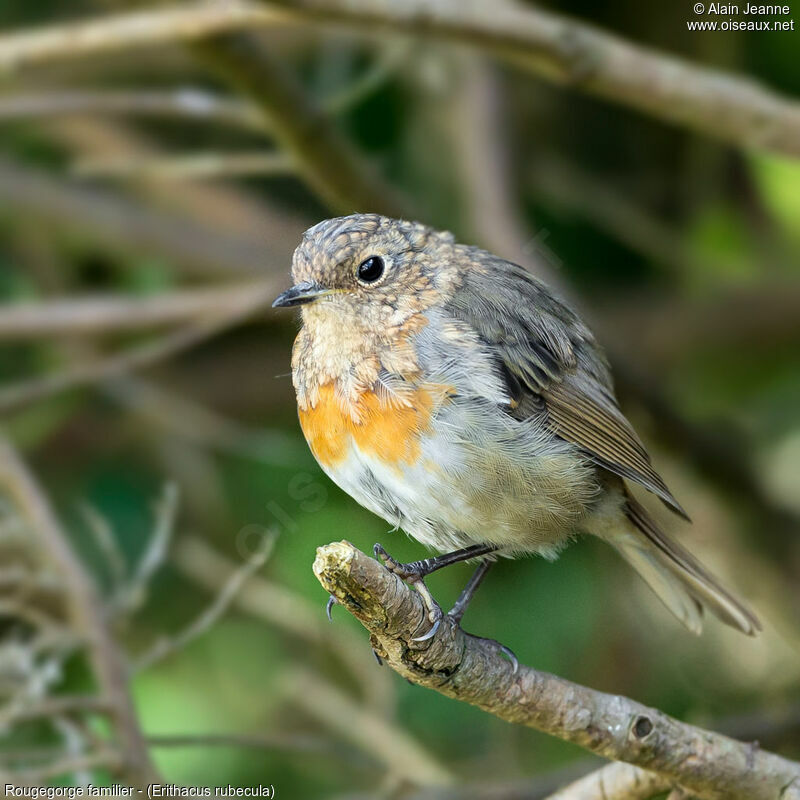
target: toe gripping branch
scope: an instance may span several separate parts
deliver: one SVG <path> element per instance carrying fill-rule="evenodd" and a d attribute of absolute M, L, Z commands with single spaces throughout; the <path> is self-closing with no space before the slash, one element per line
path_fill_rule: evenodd
<path fill-rule="evenodd" d="M 412 638 L 412 642 L 421 643 L 431 640 L 438 632 L 445 617 L 454 625 L 460 628 L 461 619 L 468 604 L 493 561 L 485 560 L 481 562 L 451 611 L 445 616 L 425 584 L 424 577 L 445 566 L 472 558 L 478 558 L 492 552 L 494 548 L 487 546 L 476 546 L 452 553 L 408 563 L 397 562 L 380 544 L 374 544 L 374 553 L 377 560 L 388 570 L 413 587 L 421 595 L 426 611 L 425 616 L 431 624 L 427 632 Z M 492 639 L 474 636 L 496 647 L 511 662 L 514 675 L 518 672 L 519 664 L 515 654 L 507 647 Z M 326 606 L 326 617 L 331 621 L 333 606 L 342 603 L 336 595 L 330 594 Z M 380 656 L 375 652 L 377 663 L 382 664 Z"/>
<path fill-rule="evenodd" d="M 424 581 L 424 577 L 437 569 L 435 558 L 406 563 L 399 562 L 390 555 L 380 544 L 376 543 L 373 549 L 376 558 L 390 571 L 415 588 L 421 596 L 426 608 L 426 616 L 430 624 L 429 630 L 422 635 L 413 637 L 412 642 L 423 642 L 432 638 L 438 632 L 443 616 L 443 612 L 432 596 Z"/>
<path fill-rule="evenodd" d="M 424 577 L 448 565 L 484 556 L 494 552 L 496 548 L 489 545 L 477 545 L 447 554 L 409 563 L 401 563 L 388 554 L 381 544 L 375 543 L 373 550 L 376 558 L 382 562 L 387 569 L 414 587 L 421 595 L 426 608 L 430 628 L 426 633 L 412 638 L 413 642 L 424 642 L 433 638 L 438 631 L 445 616 L 424 581 Z M 489 568 L 493 562 L 484 560 L 478 567 L 464 591 L 447 616 L 458 627 L 468 604 Z M 519 662 L 512 650 L 495 640 L 482 637 L 477 637 L 496 646 L 512 664 L 514 675 L 518 672 Z"/>

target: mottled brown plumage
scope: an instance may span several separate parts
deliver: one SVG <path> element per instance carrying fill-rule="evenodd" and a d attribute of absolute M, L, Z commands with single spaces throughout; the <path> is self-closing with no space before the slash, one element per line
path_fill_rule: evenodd
<path fill-rule="evenodd" d="M 627 491 L 625 480 L 644 486 L 680 516 L 688 517 L 652 465 L 647 450 L 617 405 L 607 362 L 589 330 L 575 313 L 523 268 L 418 224 L 368 214 L 328 220 L 308 230 L 294 256 L 292 273 L 296 285 L 275 302 L 279 305 L 302 305 L 303 324 L 294 346 L 292 365 L 302 428 L 317 460 L 332 479 L 366 506 L 426 545 L 441 551 L 457 549 L 456 555 L 408 565 L 403 574 L 417 576 L 463 557 L 538 553 L 551 558 L 577 533 L 589 533 L 609 541 L 639 572 L 672 612 L 694 632 L 699 632 L 703 605 L 732 626 L 752 635 L 760 627 L 755 617 L 712 578 L 687 551 L 666 536 Z"/>

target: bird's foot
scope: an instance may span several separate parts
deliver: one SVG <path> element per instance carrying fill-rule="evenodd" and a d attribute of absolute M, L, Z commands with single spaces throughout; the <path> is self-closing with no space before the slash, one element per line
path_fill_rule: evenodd
<path fill-rule="evenodd" d="M 424 581 L 424 577 L 432 571 L 430 567 L 430 560 L 424 560 L 407 563 L 399 562 L 391 556 L 387 552 L 380 544 L 375 544 L 373 549 L 376 558 L 380 560 L 387 569 L 415 588 L 422 598 L 426 608 L 426 616 L 430 624 L 429 630 L 421 636 L 415 637 L 411 640 L 417 642 L 427 641 L 435 635 L 441 624 L 443 617 L 443 612 L 432 596 Z"/>
<path fill-rule="evenodd" d="M 414 582 L 422 579 L 432 571 L 428 563 L 433 559 L 422 560 L 406 563 L 399 562 L 395 559 L 385 550 L 381 544 L 376 543 L 373 548 L 375 557 L 379 559 L 388 570 L 392 572 L 405 581 Z"/>
<path fill-rule="evenodd" d="M 510 648 L 491 638 L 475 636 L 472 634 L 468 634 L 472 637 L 488 643 L 494 646 L 505 656 L 512 666 L 512 674 L 515 675 L 519 672 L 519 662 L 514 652 Z M 460 623 L 456 620 L 456 624 L 460 627 Z"/>
<path fill-rule="evenodd" d="M 473 637 L 487 642 L 495 646 L 511 662 L 513 674 L 517 674 L 519 667 L 518 659 L 511 649 L 495 640 L 483 637 Z M 447 616 L 456 626 L 461 627 L 461 623 L 466 607 L 466 606 L 460 599 L 448 613 Z"/>

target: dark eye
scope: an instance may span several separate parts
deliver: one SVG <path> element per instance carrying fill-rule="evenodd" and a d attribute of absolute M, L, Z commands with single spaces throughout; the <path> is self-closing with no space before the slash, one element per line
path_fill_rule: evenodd
<path fill-rule="evenodd" d="M 379 279 L 382 275 L 385 267 L 383 259 L 378 256 L 371 256 L 365 260 L 359 265 L 357 274 L 359 280 L 365 283 L 373 283 Z"/>

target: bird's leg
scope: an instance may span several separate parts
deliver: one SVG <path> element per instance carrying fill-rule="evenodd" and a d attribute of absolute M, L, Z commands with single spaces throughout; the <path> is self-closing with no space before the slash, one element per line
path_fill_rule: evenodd
<path fill-rule="evenodd" d="M 480 557 L 496 551 L 497 547 L 493 545 L 475 545 L 433 557 L 408 563 L 401 563 L 392 558 L 380 544 L 375 544 L 374 549 L 375 556 L 381 560 L 386 568 L 393 572 L 403 579 L 412 581 L 421 579 L 434 572 L 447 566 L 471 559 Z"/>
<path fill-rule="evenodd" d="M 455 623 L 459 625 L 468 606 L 490 568 L 495 562 L 490 560 L 484 560 L 479 564 L 448 615 Z M 511 662 L 514 674 L 518 673 L 519 662 L 512 650 L 493 639 L 487 639 L 483 637 L 477 637 L 495 645 Z"/>
<path fill-rule="evenodd" d="M 478 565 L 469 581 L 459 596 L 455 604 L 448 613 L 448 616 L 459 625 L 468 606 L 487 573 L 490 568 L 495 562 L 490 560 L 484 560 Z"/>
<path fill-rule="evenodd" d="M 428 575 L 447 566 L 494 552 L 497 548 L 492 545 L 475 545 L 448 553 L 426 559 L 408 563 L 398 562 L 388 554 L 380 544 L 375 544 L 374 549 L 375 556 L 381 560 L 385 567 L 415 587 L 422 597 L 428 612 L 428 617 L 431 627 L 427 633 L 419 637 L 415 637 L 412 641 L 424 641 L 434 636 L 439 627 L 442 617 L 441 610 L 433 598 L 424 582 L 424 578 Z"/>

